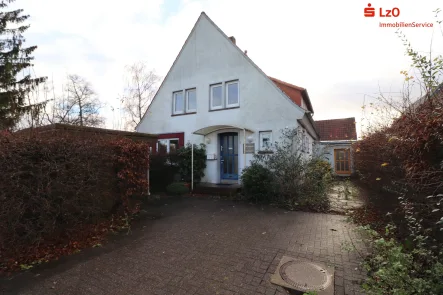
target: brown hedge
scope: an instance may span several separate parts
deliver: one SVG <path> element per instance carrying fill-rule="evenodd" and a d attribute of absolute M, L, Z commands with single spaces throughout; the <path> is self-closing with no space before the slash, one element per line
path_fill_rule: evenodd
<path fill-rule="evenodd" d="M 83 232 L 116 214 L 132 214 L 137 208 L 130 202 L 131 196 L 145 196 L 148 188 L 147 169 L 149 164 L 148 144 L 141 142 L 134 142 L 129 139 L 112 137 L 94 136 L 76 136 L 67 132 L 59 132 L 48 134 L 18 135 L 0 134 L 0 267 L 4 259 L 18 256 L 22 257 L 34 247 L 47 243 L 66 242 L 79 237 L 79 232 Z"/>
<path fill-rule="evenodd" d="M 443 86 L 432 95 L 412 106 L 388 128 L 372 133 L 354 145 L 356 167 L 367 183 L 374 187 L 385 187 L 397 183 L 414 194 L 418 194 L 425 197 L 429 194 L 435 194 L 443 192 Z"/>
<path fill-rule="evenodd" d="M 363 181 L 373 190 L 379 192 L 369 194 L 370 200 L 381 209 L 401 212 L 398 197 L 407 198 L 416 209 L 419 217 L 424 219 L 424 225 L 435 229 L 435 236 L 443 240 L 442 232 L 437 230 L 435 225 L 441 216 L 434 209 L 440 205 L 440 198 L 427 198 L 431 195 L 436 196 L 443 193 L 443 87 L 411 106 L 389 127 L 370 134 L 353 146 L 355 154 L 355 166 Z M 399 222 L 404 221 L 400 215 Z"/>

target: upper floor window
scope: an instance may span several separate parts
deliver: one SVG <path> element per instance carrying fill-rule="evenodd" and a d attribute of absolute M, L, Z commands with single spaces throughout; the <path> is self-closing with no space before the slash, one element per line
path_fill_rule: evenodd
<path fill-rule="evenodd" d="M 173 93 L 173 115 L 183 114 L 190 113 L 195 113 L 197 109 L 197 107 L 196 88 L 192 89 L 189 89 L 185 91 L 178 91 Z"/>
<path fill-rule="evenodd" d="M 196 112 L 197 108 L 196 93 L 196 89 L 188 89 L 190 90 L 186 90 L 186 112 Z"/>
<path fill-rule="evenodd" d="M 239 86 L 238 81 L 234 81 L 236 82 L 230 82 L 226 83 L 226 105 L 227 107 L 231 107 L 238 106 L 239 104 Z"/>
<path fill-rule="evenodd" d="M 222 91 L 222 84 L 218 84 L 214 85 L 211 85 L 210 96 L 211 96 L 210 103 L 211 109 L 219 109 L 223 108 Z"/>
<path fill-rule="evenodd" d="M 232 82 L 221 83 L 215 84 L 210 86 L 210 110 L 215 110 L 235 107 L 239 106 L 239 81 L 230 81 Z"/>
<path fill-rule="evenodd" d="M 178 91 L 180 92 L 174 92 L 173 95 L 173 114 L 182 114 L 184 113 L 185 101 L 184 103 L 183 91 Z"/>

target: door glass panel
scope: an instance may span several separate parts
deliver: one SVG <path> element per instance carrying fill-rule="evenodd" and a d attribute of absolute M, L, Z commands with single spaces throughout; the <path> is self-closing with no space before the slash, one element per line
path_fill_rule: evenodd
<path fill-rule="evenodd" d="M 238 174 L 238 157 L 236 156 L 234 157 L 233 174 Z"/>
<path fill-rule="evenodd" d="M 238 136 L 234 136 L 234 154 L 238 154 Z"/>
<path fill-rule="evenodd" d="M 223 137 L 223 142 L 222 144 L 223 148 L 222 153 L 223 151 L 223 156 L 226 156 L 228 152 L 227 137 Z"/>
<path fill-rule="evenodd" d="M 227 160 L 226 158 L 227 162 L 226 160 L 227 164 L 227 171 L 225 171 L 229 174 L 232 174 L 232 156 L 228 156 Z"/>
<path fill-rule="evenodd" d="M 232 155 L 234 153 L 233 140 L 233 136 L 228 136 L 228 149 L 229 155 Z"/>

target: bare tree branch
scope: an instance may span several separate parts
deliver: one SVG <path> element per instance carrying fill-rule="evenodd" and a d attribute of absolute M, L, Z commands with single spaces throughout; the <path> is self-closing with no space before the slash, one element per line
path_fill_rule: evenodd
<path fill-rule="evenodd" d="M 161 78 L 156 74 L 154 70 L 149 70 L 144 62 L 138 62 L 126 67 L 128 78 L 128 86 L 125 90 L 125 94 L 123 96 L 123 107 L 129 118 L 126 123 L 126 128 L 129 129 L 134 130 L 137 124 L 141 121 L 157 90 L 157 85 Z"/>
<path fill-rule="evenodd" d="M 63 123 L 81 126 L 91 126 L 95 127 L 102 126 L 105 121 L 105 117 L 101 116 L 99 111 L 104 105 L 97 96 L 90 83 L 82 77 L 75 75 L 69 75 L 67 78 L 66 91 L 62 90 L 62 95 L 57 97 L 54 94 L 52 107 L 49 111 L 46 111 L 46 120 L 50 123 Z"/>

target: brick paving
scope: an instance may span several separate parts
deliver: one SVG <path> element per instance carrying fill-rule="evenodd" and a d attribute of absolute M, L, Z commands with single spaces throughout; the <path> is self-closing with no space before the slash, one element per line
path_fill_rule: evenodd
<path fill-rule="evenodd" d="M 56 266 L 39 276 L 33 275 L 31 279 L 21 281 L 20 276 L 13 280 L 21 282 L 5 294 L 61 294 L 65 295 L 74 294 L 195 294 L 199 295 L 216 294 L 288 294 L 285 289 L 270 283 L 270 275 L 275 272 L 282 255 L 297 257 L 331 264 L 335 266 L 335 294 L 339 295 L 362 294 L 359 285 L 365 274 L 360 268 L 358 253 L 345 251 L 341 243 L 352 241 L 361 247 L 352 224 L 345 221 L 345 217 L 337 215 L 285 211 L 277 208 L 227 201 L 185 198 L 151 209 L 164 216 L 156 220 L 143 220 L 138 233 L 124 237 L 125 243 L 110 251 L 94 255 L 69 267 Z M 38 268 L 32 272 L 39 273 Z"/>

